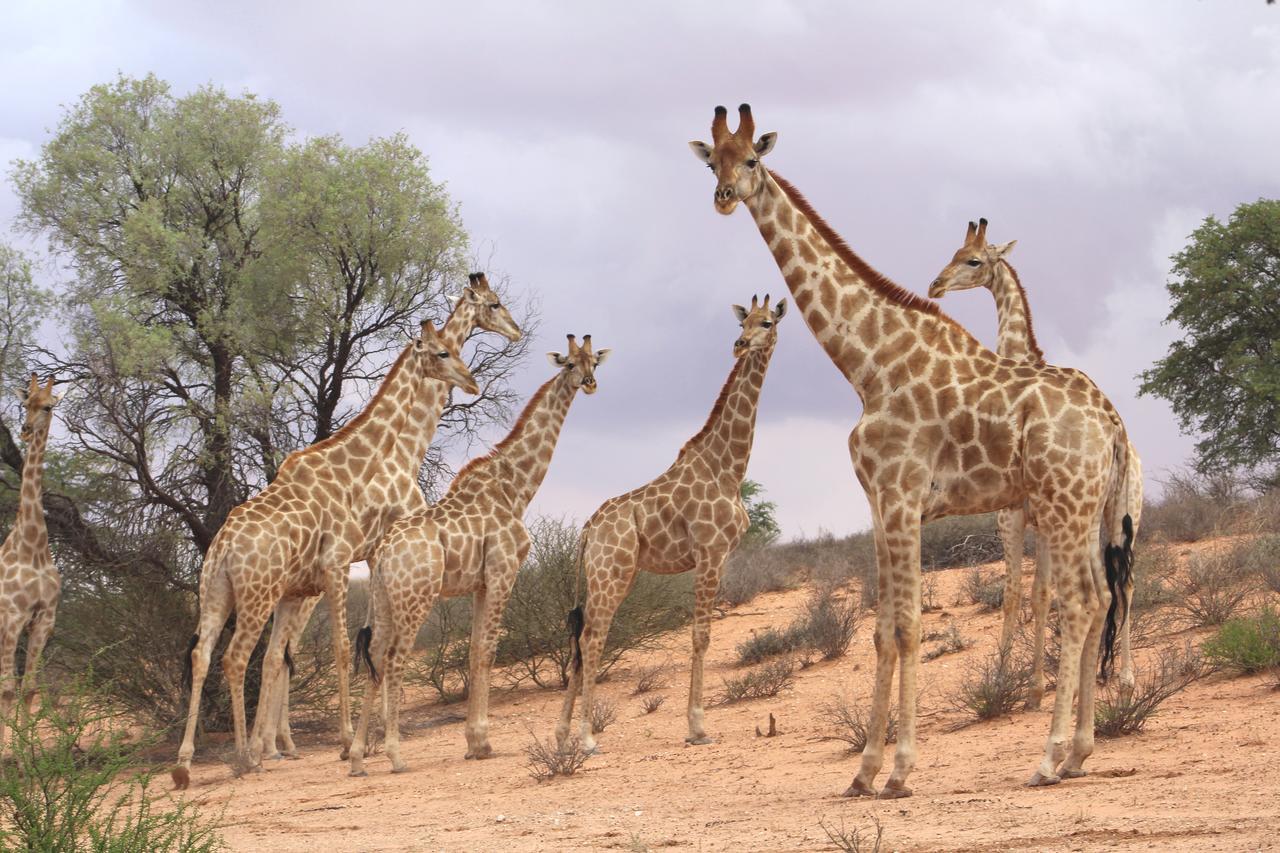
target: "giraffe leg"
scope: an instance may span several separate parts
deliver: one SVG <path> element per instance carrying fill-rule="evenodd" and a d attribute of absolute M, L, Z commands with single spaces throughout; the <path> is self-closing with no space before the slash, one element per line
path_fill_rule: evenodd
<path fill-rule="evenodd" d="M 6 729 L 12 715 L 16 702 L 16 656 L 18 641 L 23 625 L 23 619 L 16 611 L 6 610 L 0 618 L 0 759 L 5 755 L 6 745 Z"/>
<path fill-rule="evenodd" d="M 1089 557 L 1082 545 L 1087 539 L 1086 532 L 1081 528 L 1074 537 L 1067 531 L 1059 531 L 1050 545 L 1052 572 L 1057 586 L 1061 624 L 1061 652 L 1051 727 L 1043 759 L 1028 783 L 1031 787 L 1056 784 L 1061 780 L 1056 769 L 1067 755 L 1067 731 L 1079 676 L 1084 645 L 1092 623 L 1092 605 L 1087 599 L 1094 596 Z M 1041 527 L 1039 534 L 1053 536 Z M 1085 589 L 1081 589 L 1081 580 L 1085 580 Z"/>
<path fill-rule="evenodd" d="M 721 554 L 704 553 L 699 555 L 695 579 L 695 607 L 692 631 L 692 656 L 689 699 L 687 713 L 689 733 L 685 742 L 692 745 L 710 744 L 714 741 L 705 733 L 704 718 L 703 685 L 704 658 L 710 642 L 710 621 L 725 556 Z"/>
<path fill-rule="evenodd" d="M 1070 752 L 1065 761 L 1058 769 L 1058 775 L 1063 778 L 1075 778 L 1086 775 L 1082 765 L 1094 749 L 1094 718 L 1098 664 L 1100 645 L 1111 597 L 1106 582 L 1097 525 L 1091 529 L 1089 550 L 1093 592 L 1085 604 L 1085 614 L 1090 624 L 1082 649 L 1077 696 L 1077 714 L 1076 727 Z"/>
<path fill-rule="evenodd" d="M 244 697 L 244 680 L 250 655 L 261 635 L 269 614 L 256 608 L 240 608 L 237 613 L 236 629 L 222 659 L 223 672 L 231 694 L 233 721 L 235 737 L 235 754 L 233 772 L 237 777 L 250 770 L 260 769 L 251 751 L 246 728 L 246 713 Z"/>
<path fill-rule="evenodd" d="M 507 566 L 492 561 L 486 556 L 486 574 L 497 580 L 489 587 L 480 589 L 474 594 L 472 632 L 469 663 L 470 671 L 467 720 L 465 730 L 468 747 L 465 757 L 469 759 L 484 759 L 493 755 L 488 736 L 488 707 L 491 671 L 501 628 L 501 620 L 519 565 L 511 558 L 507 558 Z"/>
<path fill-rule="evenodd" d="M 285 758 L 294 759 L 299 758 L 297 748 L 292 737 L 289 719 L 290 675 L 287 666 L 282 675 L 280 706 L 278 726 L 279 752 Z M 286 652 L 297 653 L 303 635 L 312 612 L 323 596 L 315 596 L 304 600 L 293 621 L 286 639 Z M 268 752 L 272 744 L 268 742 Z"/>
<path fill-rule="evenodd" d="M 572 718 L 576 700 L 582 685 L 582 661 L 579 660 L 578 665 L 569 667 L 569 682 L 566 688 L 560 716 L 555 733 L 558 748 L 562 751 L 568 739 L 572 724 Z"/>
<path fill-rule="evenodd" d="M 891 594 L 892 588 L 890 581 L 891 563 L 886 539 L 877 513 L 873 513 L 874 537 L 876 546 L 878 589 L 877 619 L 874 640 L 876 655 L 876 670 L 866 745 L 862 753 L 859 772 L 844 793 L 846 797 L 875 796 L 874 780 L 882 766 L 888 719 L 891 690 L 897 656 L 897 646 L 894 639 L 895 615 Z"/>
<path fill-rule="evenodd" d="M 385 659 L 385 673 L 382 686 L 385 718 L 385 749 L 392 766 L 392 773 L 402 773 L 408 771 L 408 766 L 401 756 L 398 718 L 402 695 L 402 687 L 404 664 L 411 650 L 412 640 L 416 633 L 405 635 L 397 631 L 391 638 L 390 647 Z M 378 698 L 378 691 L 373 688 L 374 700 Z"/>
<path fill-rule="evenodd" d="M 1026 710 L 1038 710 L 1042 702 L 1046 684 L 1044 650 L 1052 584 L 1050 565 L 1046 539 L 1037 533 L 1036 540 L 1036 565 L 1031 596 L 1033 620 L 1033 652 L 1031 681 L 1025 706 Z"/>
<path fill-rule="evenodd" d="M 251 753 L 256 765 L 266 758 L 280 758 L 279 754 L 274 751 L 283 696 L 288 687 L 289 675 L 284 664 L 285 648 L 289 641 L 294 619 L 304 603 L 304 599 L 283 599 L 275 608 L 269 642 L 262 663 L 262 674 L 258 705 L 255 715 L 251 738 Z"/>
<path fill-rule="evenodd" d="M 369 611 L 367 623 L 371 631 L 368 653 L 373 668 L 365 667 L 364 700 L 349 755 L 350 761 L 350 776 L 361 777 L 368 775 L 363 765 L 367 747 L 369 722 L 379 698 L 383 698 L 384 724 L 388 718 L 391 700 L 385 689 L 388 656 L 394 636 L 392 604 L 385 594 L 378 571 L 371 571 L 368 591 L 369 601 Z M 398 753 L 398 731 L 395 737 Z M 373 677 L 376 672 L 378 678 L 376 682 Z M 388 726 L 388 738 L 392 736 Z"/>
<path fill-rule="evenodd" d="M 189 787 L 191 761 L 194 753 L 194 741 L 198 720 L 202 691 L 211 661 L 213 648 L 229 615 L 233 602 L 231 587 L 226 575 L 220 572 L 208 580 L 207 596 L 201 603 L 201 610 L 195 646 L 189 652 L 191 677 L 188 714 L 182 743 L 179 750 L 177 763 L 170 773 L 176 788 L 180 790 Z"/>
<path fill-rule="evenodd" d="M 889 543 L 893 580 L 892 608 L 894 613 L 894 643 L 897 649 L 899 672 L 899 723 L 894 768 L 878 797 L 885 800 L 912 796 L 906 782 L 916 763 L 916 718 L 921 622 L 920 522 L 911 523 L 910 519 L 919 519 L 920 511 L 913 509 L 902 514 L 909 520 Z"/>
<path fill-rule="evenodd" d="M 340 760 L 347 760 L 354 734 L 351 717 L 350 695 L 351 644 L 348 629 L 346 607 L 348 586 L 349 564 L 344 561 L 342 573 L 330 573 L 331 582 L 326 590 L 329 606 L 335 669 L 337 675 L 339 707 L 339 727 L 342 746 Z"/>
<path fill-rule="evenodd" d="M 1120 697 L 1123 701 L 1128 701 L 1131 697 L 1136 686 L 1136 681 L 1131 642 L 1131 628 L 1132 594 L 1134 586 L 1131 573 L 1129 582 L 1125 585 L 1125 606 L 1118 618 L 1124 619 L 1119 629 L 1119 648 L 1120 668 L 1118 674 L 1118 690 Z"/>
<path fill-rule="evenodd" d="M 1006 580 L 1002 604 L 1003 618 L 999 647 L 1001 654 L 1007 656 L 1011 650 L 1020 610 L 1022 595 L 1021 579 L 1023 558 L 1023 545 L 1025 526 L 1025 514 L 1022 507 L 1002 509 L 996 517 L 1006 564 Z"/>
<path fill-rule="evenodd" d="M 33 713 L 37 692 L 37 679 L 41 655 L 54 626 L 56 609 L 51 607 L 41 607 L 32 620 L 28 630 L 27 646 L 22 685 L 22 689 L 25 712 L 29 715 Z"/>
<path fill-rule="evenodd" d="M 593 754 L 597 749 L 595 734 L 592 730 L 591 715 L 597 678 L 605 644 L 614 615 L 630 589 L 636 575 L 636 568 L 633 560 L 621 566 L 615 563 L 611 570 L 588 571 L 587 597 L 584 609 L 584 627 L 581 638 L 582 652 L 582 668 L 581 677 L 582 691 L 580 715 L 579 742 L 582 749 Z"/>

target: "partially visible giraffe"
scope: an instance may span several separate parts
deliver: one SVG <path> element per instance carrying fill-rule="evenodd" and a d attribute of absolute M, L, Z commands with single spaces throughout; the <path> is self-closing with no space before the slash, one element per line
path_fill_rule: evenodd
<path fill-rule="evenodd" d="M 451 351 L 460 353 L 463 345 L 476 329 L 498 334 L 515 343 L 523 334 L 483 272 L 470 273 L 468 285 L 463 288 L 440 334 L 443 345 Z M 288 723 L 288 691 L 291 666 L 279 665 L 274 695 L 263 691 L 255 717 L 253 741 L 260 755 L 275 757 L 298 757 Z M 432 380 L 423 383 L 420 400 L 410 422 L 413 426 L 397 435 L 398 446 L 395 455 L 420 462 L 431 443 L 448 400 L 450 387 L 447 383 Z M 283 601 L 273 621 L 267 658 L 285 662 L 292 642 L 296 646 L 321 595 L 300 602 Z M 420 488 L 402 491 L 406 503 L 389 514 L 386 523 L 426 508 L 427 503 Z M 349 718 L 344 717 L 342 759 L 347 759 L 352 735 Z M 340 682 L 346 681 L 346 670 L 340 673 Z M 265 710 L 278 704 L 278 713 Z M 416 483 L 417 469 L 412 473 Z"/>
<path fill-rule="evenodd" d="M 45 450 L 54 407 L 61 396 L 53 394 L 54 377 L 42 388 L 33 372 L 24 403 L 25 417 L 19 438 L 28 444 L 22 471 L 19 507 L 15 523 L 0 549 L 0 757 L 4 755 L 6 723 L 16 703 L 16 657 L 18 642 L 23 631 L 28 630 L 24 673 L 21 685 L 26 713 L 30 714 L 34 706 L 39 659 L 53 628 L 61 589 L 61 578 L 52 560 L 42 502 L 42 483 Z"/>
<path fill-rule="evenodd" d="M 1098 653 L 1103 646 L 1104 671 L 1114 644 L 1114 595 L 1123 593 L 1133 524 L 1124 511 L 1127 438 L 1120 417 L 1097 387 L 1081 371 L 1000 359 L 928 301 L 900 288 L 861 260 L 792 186 L 766 169 L 760 161 L 777 143 L 774 132 L 755 139 L 750 107 L 743 104 L 737 131 L 729 132 L 725 108 L 716 107 L 711 144 L 692 142 L 691 149 L 716 174 L 715 209 L 726 216 L 745 203 L 812 333 L 861 398 L 864 414 L 848 439 L 854 468 L 871 504 L 880 588 L 876 630 L 877 665 L 867 744 L 848 796 L 875 795 L 874 780 L 881 768 L 894 667 L 900 666 L 898 743 L 894 766 L 881 798 L 910 796 L 906 782 L 916 760 L 916 706 L 920 635 L 920 529 L 923 522 L 947 516 L 995 511 L 1028 501 L 1046 543 L 1062 614 L 1062 648 L 1052 725 L 1044 756 L 1028 784 L 1038 787 L 1079 775 L 1094 746 L 1093 713 Z M 1073 703 L 1078 707 L 1069 753 L 1067 733 Z M 1107 536 L 1104 570 L 1103 525 Z"/>
<path fill-rule="evenodd" d="M 187 787 L 201 694 L 214 643 L 233 607 L 237 613 L 236 628 L 221 661 L 232 698 L 237 773 L 257 766 L 261 758 L 250 747 L 245 725 L 244 676 L 250 654 L 272 610 L 286 627 L 307 598 L 323 593 L 328 598 L 339 687 L 339 711 L 345 746 L 351 742 L 347 667 L 350 659 L 345 610 L 351 562 L 366 558 L 392 519 L 422 500 L 416 477 L 425 449 L 403 439 L 405 432 L 417 433 L 424 410 L 424 384 L 439 379 L 473 394 L 479 391 L 465 363 L 445 343 L 430 321 L 422 322 L 420 333 L 401 353 L 374 396 L 361 413 L 330 437 L 288 457 L 272 483 L 261 493 L 232 510 L 206 554 L 200 580 L 200 619 L 190 644 L 191 696 L 184 737 L 172 775 L 177 788 Z M 283 659 L 283 643 L 270 644 L 263 662 L 263 694 L 279 682 Z M 261 695 L 255 730 L 268 717 L 278 719 L 279 699 Z"/>
<path fill-rule="evenodd" d="M 761 305 L 754 296 L 749 310 L 737 304 L 732 308 L 741 326 L 733 345 L 734 364 L 703 428 L 685 444 L 670 467 L 652 482 L 603 503 L 585 524 L 579 548 L 580 568 L 587 582 L 586 603 L 570 612 L 573 649 L 573 668 L 556 731 L 557 741 L 563 747 L 570 733 L 576 696 L 581 689 L 582 711 L 579 740 L 584 750 L 594 751 L 596 744 L 590 720 L 597 671 L 614 614 L 628 593 L 639 570 L 669 575 L 694 570 L 695 604 L 692 632 L 692 659 L 687 714 L 689 744 L 711 743 L 704 725 L 703 666 L 710 639 L 710 620 L 723 566 L 750 524 L 740 493 L 752 448 L 759 395 L 777 340 L 777 325 L 787 310 L 785 298 L 771 309 L 768 295 Z"/>
<path fill-rule="evenodd" d="M 986 243 L 987 220 L 983 218 L 977 223 L 969 222 L 964 243 L 929 288 L 929 297 L 939 299 L 949 292 L 980 287 L 988 289 L 995 299 L 997 314 L 997 353 L 1003 358 L 1044 366 L 1045 356 L 1036 339 L 1027 294 L 1007 257 L 1017 241 L 996 245 Z M 1003 545 L 1007 571 L 1003 607 L 1003 623 L 999 648 L 1007 654 L 1011 647 L 1021 603 L 1021 574 L 1026 524 L 1035 529 L 1035 518 L 1028 516 L 1025 503 L 999 511 L 997 521 Z M 1028 709 L 1039 709 L 1045 689 L 1044 644 L 1051 583 L 1048 556 L 1044 553 L 1042 537 L 1037 537 L 1037 557 L 1031 597 L 1034 630 L 1032 680 L 1026 703 Z M 1135 685 L 1129 621 L 1133 586 L 1131 573 L 1122 598 L 1128 606 L 1120 617 L 1118 678 L 1122 695 L 1130 695 Z M 1130 442 L 1127 448 L 1128 469 L 1126 479 L 1128 488 L 1126 512 L 1132 517 L 1135 541 L 1140 525 L 1143 496 L 1142 468 L 1138 454 Z"/>
<path fill-rule="evenodd" d="M 370 562 L 371 623 L 360 631 L 357 640 L 357 663 L 362 655 L 370 671 L 351 755 L 351 776 L 366 776 L 363 764 L 369 720 L 374 704 L 386 693 L 385 748 L 395 773 L 408 769 L 400 753 L 398 718 L 402 670 L 423 622 L 437 598 L 473 593 L 472 632 L 469 653 L 468 711 L 466 724 L 467 758 L 483 759 L 493 754 L 488 738 L 489 680 L 505 605 L 531 542 L 522 517 L 547 472 L 566 416 L 579 388 L 592 395 L 597 389 L 595 370 L 607 359 L 610 349 L 593 352 L 590 335 L 585 335 L 581 346 L 569 334 L 567 355 L 547 353 L 558 372 L 535 392 L 509 433 L 489 454 L 470 461 L 458 474 L 440 502 L 391 526 Z"/>

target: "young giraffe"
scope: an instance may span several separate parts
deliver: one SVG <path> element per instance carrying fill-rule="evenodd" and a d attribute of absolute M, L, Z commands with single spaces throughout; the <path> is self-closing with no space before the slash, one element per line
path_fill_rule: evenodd
<path fill-rule="evenodd" d="M 1027 295 L 1007 257 L 1017 241 L 992 246 L 986 243 L 987 220 L 983 218 L 977 224 L 969 222 L 964 244 L 929 287 L 929 297 L 937 299 L 952 291 L 983 287 L 989 290 L 995 299 L 998 319 L 997 352 L 1003 358 L 1039 365 L 1045 364 L 1044 354 L 1036 340 Z M 1021 601 L 1021 576 L 1024 534 L 1028 521 L 1035 530 L 1035 520 L 1027 515 L 1025 504 L 998 511 L 998 527 L 1003 543 L 1007 570 L 1000 647 L 1006 654 L 1011 647 Z M 1050 597 L 1049 564 L 1038 537 L 1036 566 L 1031 595 L 1034 628 L 1032 681 L 1026 704 L 1027 709 L 1038 709 L 1044 693 L 1044 640 Z M 1122 695 L 1131 693 L 1136 682 L 1131 648 L 1129 609 L 1120 616 L 1118 679 Z M 1140 458 L 1130 443 L 1127 449 L 1129 490 L 1126 510 L 1133 520 L 1135 541 L 1140 526 L 1143 486 Z M 1132 575 L 1121 598 L 1132 606 Z"/>
<path fill-rule="evenodd" d="M 879 573 L 879 602 L 876 630 L 877 665 L 867 745 L 848 796 L 874 795 L 874 780 L 881 767 L 894 664 L 900 664 L 898 745 L 893 770 L 880 797 L 910 796 L 906 782 L 916 759 L 916 699 L 920 636 L 920 527 L 923 522 L 950 515 L 993 511 L 1029 501 L 1049 556 L 1062 613 L 1062 651 L 1052 724 L 1043 759 L 1028 784 L 1046 785 L 1083 774 L 1082 764 L 1092 752 L 1095 672 L 1101 640 L 1105 639 L 1104 659 L 1110 658 L 1115 628 L 1108 606 L 1128 568 L 1130 520 L 1123 512 L 1126 439 L 1122 422 L 1098 388 L 1080 371 L 1008 361 L 991 352 L 931 303 L 904 290 L 861 261 L 792 186 L 760 165 L 777 140 L 773 132 L 755 139 L 750 107 L 743 104 L 737 132 L 728 131 L 726 109 L 718 106 L 712 126 L 713 146 L 697 141 L 689 145 L 718 178 L 713 203 L 726 216 L 742 202 L 747 206 L 812 332 L 860 397 L 865 411 L 848 439 L 852 462 L 871 505 Z M 1077 722 L 1068 753 L 1067 736 L 1071 707 L 1078 694 Z M 1104 523 L 1107 539 L 1105 574 L 1100 530 Z"/>
<path fill-rule="evenodd" d="M 430 321 L 423 321 L 420 334 L 403 350 L 377 392 L 361 413 L 332 436 L 286 458 L 274 481 L 261 493 L 232 510 L 205 557 L 200 586 L 200 622 L 190 645 L 191 697 L 184 739 L 172 775 L 177 788 L 187 787 L 201 693 L 214 644 L 233 607 L 237 612 L 236 628 L 223 657 L 223 669 L 231 692 L 238 773 L 258 765 L 259 756 L 251 753 L 245 725 L 244 676 L 249 656 L 274 608 L 286 626 L 307 598 L 323 593 L 328 596 L 339 685 L 339 711 L 345 748 L 351 739 L 347 668 L 350 658 L 345 612 L 350 563 L 365 558 L 392 519 L 421 500 L 416 476 L 425 449 L 401 438 L 406 431 L 417 434 L 425 402 L 424 385 L 438 379 L 477 394 L 476 382 L 457 354 L 446 346 Z M 263 659 L 263 685 L 278 684 L 284 645 L 277 642 Z M 279 700 L 263 696 L 258 709 L 269 708 L 278 717 Z"/>
<path fill-rule="evenodd" d="M 372 621 L 357 636 L 357 663 L 362 656 L 369 668 L 362 709 L 350 755 L 352 776 L 366 776 L 363 764 L 370 713 L 382 694 L 374 687 L 385 681 L 385 748 L 395 773 L 408 769 L 400 754 L 398 719 L 402 670 L 422 623 L 438 598 L 474 593 L 465 758 L 483 759 L 493 754 L 488 738 L 489 682 L 503 611 L 530 542 L 522 516 L 547 472 L 564 420 L 579 388 L 592 395 L 596 390 L 595 370 L 607 359 L 610 349 L 593 352 L 590 335 L 584 336 L 581 348 L 569 334 L 567 355 L 547 353 L 558 373 L 535 392 L 508 435 L 491 452 L 464 465 L 439 503 L 393 524 L 369 563 Z"/>
<path fill-rule="evenodd" d="M 704 728 L 703 665 L 710 638 L 710 618 L 724 563 L 750 525 L 740 494 L 752 447 L 759 396 L 777 338 L 777 324 L 786 312 L 786 299 L 771 309 L 768 295 L 761 306 L 753 296 L 750 310 L 738 305 L 732 306 L 741 328 L 732 346 L 735 362 L 703 428 L 684 445 L 674 462 L 664 473 L 646 485 L 604 502 L 583 527 L 578 560 L 588 583 L 585 606 L 573 609 L 569 617 L 573 646 L 573 669 L 555 734 L 562 747 L 569 736 L 576 696 L 582 690 L 581 746 L 591 752 L 596 746 L 590 719 L 597 670 L 613 616 L 630 589 L 638 570 L 667 574 L 695 571 L 695 607 L 692 631 L 692 662 L 687 714 L 689 744 L 712 743 Z"/>
<path fill-rule="evenodd" d="M 298 757 L 288 722 L 288 697 L 291 662 L 287 660 L 290 644 L 300 638 L 321 595 L 304 600 L 283 602 L 273 621 L 268 657 L 288 663 L 279 667 L 274 696 L 263 691 L 255 719 L 252 740 L 258 755 L 275 757 Z M 519 340 L 522 333 L 483 273 L 471 274 L 439 335 L 451 352 L 458 352 L 476 328 L 499 334 L 513 342 Z M 430 380 L 423 385 L 424 399 L 411 421 L 418 424 L 418 430 L 406 430 L 398 436 L 405 458 L 420 461 L 432 441 L 449 395 L 449 385 Z M 428 505 L 420 489 L 415 487 L 407 496 L 407 503 L 386 521 L 425 509 Z M 347 759 L 352 733 L 348 723 L 344 729 L 342 759 Z M 277 736 L 281 744 L 281 751 L 276 750 Z M 265 709 L 279 706 L 274 713 Z M 413 474 L 416 483 L 416 468 Z"/>
<path fill-rule="evenodd" d="M 19 438 L 28 443 L 22 473 L 19 507 L 15 524 L 0 549 L 0 757 L 5 750 L 5 727 L 16 701 L 16 656 L 19 639 L 24 630 L 29 630 L 22 686 L 25 711 L 30 715 L 34 706 L 39 658 L 52 630 L 60 597 L 61 579 L 51 557 L 42 502 L 42 483 L 44 455 L 54 407 L 61 397 L 52 393 L 54 378 L 42 388 L 33 372 L 24 404 L 26 414 Z"/>

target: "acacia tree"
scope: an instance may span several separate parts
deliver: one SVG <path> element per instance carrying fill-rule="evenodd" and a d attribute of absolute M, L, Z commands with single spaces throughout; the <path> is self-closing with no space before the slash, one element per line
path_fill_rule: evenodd
<path fill-rule="evenodd" d="M 122 679 L 133 708 L 161 721 L 181 714 L 178 660 L 192 622 L 201 556 L 232 508 L 268 483 L 285 454 L 331 434 L 358 410 L 425 313 L 443 320 L 446 289 L 465 269 L 467 238 L 455 207 L 417 150 L 399 136 L 352 149 L 332 137 L 291 145 L 277 105 L 250 95 L 232 96 L 212 85 L 177 97 L 165 83 L 152 76 L 96 86 L 69 108 L 36 159 L 17 163 L 13 177 L 21 205 L 19 225 L 45 239 L 75 276 L 57 292 L 62 347 L 40 352 L 41 367 L 72 384 L 58 411 L 67 432 L 49 453 L 51 492 L 63 495 L 69 519 L 60 536 L 52 517 L 58 498 L 46 499 L 57 558 L 68 584 L 65 611 L 78 629 L 54 634 L 76 661 L 118 641 L 155 658 L 139 668 L 135 657 L 114 674 L 99 660 L 97 673 Z M 486 339 L 470 360 L 484 395 L 451 406 L 445 438 L 505 416 L 510 397 L 504 379 L 528 345 L 496 346 Z M 4 452 L 9 426 L 0 423 L 0 455 L 12 470 L 16 461 Z M 516 319 L 528 330 L 533 321 L 526 311 Z"/>
<path fill-rule="evenodd" d="M 1280 200 L 1261 200 L 1238 206 L 1226 224 L 1211 216 L 1191 235 L 1188 246 L 1173 256 L 1172 276 L 1167 284 L 1173 306 L 1165 322 L 1175 324 L 1185 333 L 1152 368 L 1143 372 L 1140 392 L 1169 400 L 1184 430 L 1204 435 L 1196 445 L 1196 467 L 1203 475 L 1242 470 L 1253 474 L 1259 484 L 1275 481 L 1276 464 L 1280 459 Z"/>

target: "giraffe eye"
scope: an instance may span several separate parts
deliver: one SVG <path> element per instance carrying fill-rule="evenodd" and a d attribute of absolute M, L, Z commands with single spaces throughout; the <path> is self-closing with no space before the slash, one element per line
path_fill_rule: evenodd
<path fill-rule="evenodd" d="M 753 158 L 746 160 L 745 165 L 750 169 L 754 169 L 758 163 L 758 159 Z"/>
<path fill-rule="evenodd" d="M 976 258 L 974 258 L 967 261 L 967 265 L 971 267 L 977 267 L 982 265 L 982 261 Z"/>
<path fill-rule="evenodd" d="M 769 328 L 774 324 L 770 321 L 766 321 L 762 322 L 762 327 L 767 329 L 768 328 Z"/>
<path fill-rule="evenodd" d="M 52 406 L 51 404 L 43 406 L 43 411 L 44 411 L 48 412 L 52 410 Z"/>
<path fill-rule="evenodd" d="M 490 303 L 488 307 L 493 310 L 497 310 L 501 307 L 501 303 L 497 302 L 493 302 L 495 303 Z"/>
<path fill-rule="evenodd" d="M 449 358 L 450 353 L 446 350 L 442 350 L 437 353 L 437 357 L 441 359 L 445 359 Z"/>
<path fill-rule="evenodd" d="M 709 163 L 707 164 L 707 168 L 708 168 L 714 172 L 715 168 L 713 164 Z"/>

